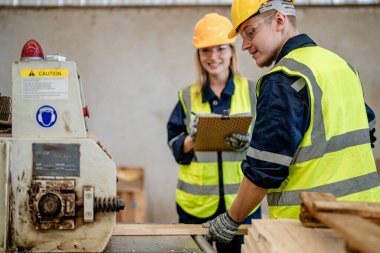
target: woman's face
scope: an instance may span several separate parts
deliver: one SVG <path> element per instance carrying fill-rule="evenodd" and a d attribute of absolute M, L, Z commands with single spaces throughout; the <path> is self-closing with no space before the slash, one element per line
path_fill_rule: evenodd
<path fill-rule="evenodd" d="M 209 75 L 214 75 L 225 74 L 225 72 L 229 72 L 229 68 L 232 56 L 232 50 L 230 46 L 231 45 L 219 45 L 217 46 L 213 46 L 199 49 L 199 56 L 201 65 Z"/>

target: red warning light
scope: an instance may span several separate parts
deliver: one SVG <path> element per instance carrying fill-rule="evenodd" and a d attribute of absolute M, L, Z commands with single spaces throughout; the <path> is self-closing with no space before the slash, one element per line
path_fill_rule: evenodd
<path fill-rule="evenodd" d="M 36 40 L 32 39 L 25 43 L 22 49 L 21 56 L 21 61 L 36 60 L 42 60 L 44 59 L 44 55 L 42 49 L 42 48 L 38 42 Z"/>
<path fill-rule="evenodd" d="M 90 116 L 88 108 L 88 106 L 84 106 L 86 107 L 83 107 L 83 116 L 89 118 Z"/>

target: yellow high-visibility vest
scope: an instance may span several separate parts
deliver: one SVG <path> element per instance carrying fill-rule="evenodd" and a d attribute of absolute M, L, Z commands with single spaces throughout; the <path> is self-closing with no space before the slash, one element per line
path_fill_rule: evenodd
<path fill-rule="evenodd" d="M 265 76 L 271 73 L 281 71 L 290 76 L 297 76 L 301 78 L 291 86 L 298 91 L 307 86 L 310 104 L 310 124 L 292 160 L 289 160 L 289 176 L 278 189 L 269 189 L 267 197 L 271 218 L 299 218 L 300 208 L 299 194 L 303 191 L 314 192 L 326 192 L 334 194 L 338 200 L 380 202 L 380 181 L 377 173 L 374 159 L 370 144 L 369 128 L 362 88 L 358 74 L 348 63 L 332 52 L 317 46 L 300 48 L 292 51 L 277 63 Z M 258 82 L 256 93 L 259 94 L 262 78 Z"/>
<path fill-rule="evenodd" d="M 218 161 L 217 152 L 196 152 L 192 161 L 189 165 L 180 165 L 176 195 L 176 201 L 181 208 L 187 213 L 199 218 L 205 218 L 209 217 L 215 213 L 217 209 L 219 201 L 219 184 Z M 245 158 L 246 152 L 221 152 L 223 172 L 223 176 L 224 198 L 227 210 L 229 209 L 238 192 L 239 186 L 243 178 L 243 175 L 240 167 L 242 159 Z M 255 112 L 256 100 L 254 85 L 245 78 L 234 76 L 234 82 L 235 88 L 234 93 L 231 98 L 230 114 L 245 113 L 250 113 Z M 211 113 L 211 108 L 209 102 L 202 103 L 202 94 L 196 95 L 196 85 L 193 84 L 179 92 L 179 99 L 186 115 L 185 122 L 189 131 L 189 124 L 193 119 L 192 111 L 197 114 L 204 113 Z"/>

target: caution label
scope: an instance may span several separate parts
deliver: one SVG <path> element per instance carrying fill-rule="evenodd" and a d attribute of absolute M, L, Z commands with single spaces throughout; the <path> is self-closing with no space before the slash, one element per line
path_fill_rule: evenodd
<path fill-rule="evenodd" d="M 22 99 L 50 99 L 55 100 L 68 98 L 68 83 L 69 69 L 22 69 L 20 72 L 22 84 Z"/>
<path fill-rule="evenodd" d="M 21 70 L 21 77 L 68 77 L 69 71 L 66 69 L 25 69 Z"/>

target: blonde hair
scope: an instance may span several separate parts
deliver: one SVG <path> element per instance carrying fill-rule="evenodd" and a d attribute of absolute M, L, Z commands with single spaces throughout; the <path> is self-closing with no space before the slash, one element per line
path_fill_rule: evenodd
<path fill-rule="evenodd" d="M 199 95 L 207 79 L 207 73 L 205 69 L 202 66 L 200 61 L 199 50 L 195 50 L 195 65 L 197 73 L 196 83 L 197 87 L 196 91 L 196 95 Z M 236 50 L 235 46 L 233 44 L 229 44 L 231 48 L 231 51 L 232 55 L 230 64 L 229 68 L 231 71 L 233 75 L 235 75 L 239 76 L 240 72 L 238 66 L 238 62 Z"/>

